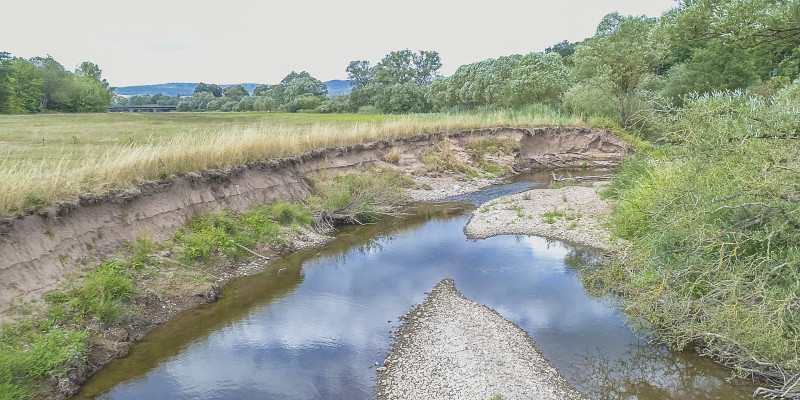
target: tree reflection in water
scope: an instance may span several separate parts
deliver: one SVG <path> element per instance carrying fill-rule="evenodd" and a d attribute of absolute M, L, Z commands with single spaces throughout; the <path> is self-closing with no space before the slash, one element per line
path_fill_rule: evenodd
<path fill-rule="evenodd" d="M 579 382 L 574 382 L 579 389 L 592 398 L 605 399 L 725 399 L 750 397 L 749 386 L 745 386 L 743 380 L 735 379 L 716 368 L 711 368 L 711 361 L 695 354 L 679 353 L 672 353 L 665 348 L 646 343 L 633 343 L 626 346 L 626 351 L 614 361 L 600 349 L 584 355 L 581 362 L 573 367 L 572 376 Z"/>

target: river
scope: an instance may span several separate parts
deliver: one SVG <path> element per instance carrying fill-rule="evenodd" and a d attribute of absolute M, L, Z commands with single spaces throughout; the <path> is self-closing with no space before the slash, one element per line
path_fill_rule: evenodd
<path fill-rule="evenodd" d="M 425 299 L 426 293 L 442 278 L 453 278 L 460 291 L 468 298 L 491 307 L 529 333 L 541 351 L 577 389 L 593 398 L 626 399 L 751 399 L 752 383 L 729 379 L 730 372 L 690 352 L 675 352 L 650 343 L 646 333 L 634 333 L 613 297 L 595 298 L 586 293 L 577 270 L 597 257 L 590 251 L 538 237 L 504 236 L 478 241 L 467 240 L 462 231 L 476 203 L 542 184 L 543 175 L 529 175 L 517 182 L 444 203 L 421 205 L 407 209 L 408 215 L 398 218 L 386 218 L 375 224 L 342 228 L 336 235 L 336 240 L 323 248 L 295 253 L 277 261 L 266 273 L 230 282 L 218 302 L 184 312 L 156 329 L 133 347 L 129 356 L 111 363 L 85 384 L 78 399 L 142 399 L 181 398 L 204 399 L 375 399 L 377 391 L 375 364 L 383 361 L 392 345 L 391 332 L 400 325 L 398 317 Z"/>

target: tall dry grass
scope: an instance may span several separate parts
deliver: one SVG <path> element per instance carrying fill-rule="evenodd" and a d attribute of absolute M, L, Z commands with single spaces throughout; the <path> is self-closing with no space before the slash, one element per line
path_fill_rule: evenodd
<path fill-rule="evenodd" d="M 427 133 L 498 127 L 566 126 L 581 126 L 585 123 L 578 118 L 565 116 L 543 109 L 512 110 L 469 114 L 433 114 L 411 115 L 384 122 L 358 122 L 351 124 L 316 124 L 307 126 L 263 124 L 230 128 L 202 134 L 194 133 L 178 134 L 167 140 L 146 144 L 112 145 L 76 162 L 72 155 L 58 161 L 29 159 L 14 163 L 3 163 L 0 170 L 0 214 L 8 214 L 31 208 L 44 206 L 83 193 L 99 193 L 177 174 L 244 164 L 255 161 L 302 154 L 313 149 L 362 143 L 382 139 L 400 138 Z M 196 130 L 197 126 L 186 125 L 187 131 Z M 202 124 L 201 118 L 195 124 Z"/>

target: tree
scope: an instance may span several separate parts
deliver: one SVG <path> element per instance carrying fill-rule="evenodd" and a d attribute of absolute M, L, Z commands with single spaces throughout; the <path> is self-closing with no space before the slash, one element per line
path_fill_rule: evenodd
<path fill-rule="evenodd" d="M 11 73 L 11 61 L 12 59 L 10 53 L 6 52 L 0 52 L 0 113 L 4 113 L 6 108 L 6 104 L 11 93 L 11 90 L 9 86 L 9 77 Z"/>
<path fill-rule="evenodd" d="M 800 75 L 800 52 L 797 45 L 800 41 L 800 2 L 791 0 L 758 0 L 740 1 L 718 0 L 683 0 L 676 8 L 665 14 L 662 18 L 671 42 L 689 49 L 688 55 L 692 55 L 695 48 L 706 48 L 710 42 L 717 42 L 729 48 L 735 47 L 748 53 L 755 69 L 756 75 L 763 79 L 767 79 L 774 68 L 778 68 L 778 75 L 793 79 Z"/>
<path fill-rule="evenodd" d="M 351 61 L 346 70 L 348 79 L 351 85 L 357 88 L 364 87 L 370 84 L 372 80 L 373 69 L 370 66 L 369 61 Z"/>
<path fill-rule="evenodd" d="M 414 69 L 414 78 L 417 85 L 422 86 L 428 85 L 439 75 L 438 71 L 442 65 L 438 52 L 432 51 L 420 51 L 418 54 L 412 53 L 412 57 Z"/>
<path fill-rule="evenodd" d="M 43 81 L 42 90 L 43 94 L 40 106 L 41 110 L 76 111 L 71 106 L 70 101 L 73 97 L 74 87 L 71 74 L 59 63 L 50 56 L 45 57 L 36 57 L 30 60 L 32 64 L 36 66 L 40 77 Z"/>
<path fill-rule="evenodd" d="M 270 85 L 263 84 L 256 87 L 253 92 L 253 96 L 264 96 L 267 92 L 270 87 Z"/>
<path fill-rule="evenodd" d="M 507 94 L 506 105 L 517 106 L 539 103 L 555 106 L 560 105 L 562 95 L 570 87 L 569 72 L 562 59 L 558 53 L 551 53 L 544 55 L 540 53 L 530 53 L 522 58 L 521 62 L 511 73 L 511 77 L 507 82 L 509 88 L 503 91 Z"/>
<path fill-rule="evenodd" d="M 789 0 L 757 0 L 741 1 L 719 0 L 682 0 L 678 7 L 664 16 L 675 29 L 673 33 L 687 40 L 702 41 L 713 39 L 721 40 L 726 44 L 735 44 L 746 49 L 768 44 L 775 45 L 787 44 L 796 46 L 800 39 L 800 2 Z"/>
<path fill-rule="evenodd" d="M 407 49 L 406 50 L 394 51 L 385 56 L 373 69 L 373 78 L 376 83 L 384 85 L 402 84 L 409 82 L 414 82 L 419 85 L 427 85 L 438 75 L 438 71 L 441 66 L 441 62 L 438 53 L 434 51 L 422 51 L 415 53 Z"/>
<path fill-rule="evenodd" d="M 72 108 L 78 112 L 99 112 L 104 110 L 111 102 L 113 95 L 113 89 L 109 88 L 109 83 L 104 79 L 102 79 L 102 71 L 97 65 L 90 62 L 84 62 L 77 68 L 73 77 L 75 90 L 72 95 Z"/>
<path fill-rule="evenodd" d="M 213 96 L 219 98 L 223 96 L 223 89 L 219 86 L 215 84 L 210 84 L 209 83 L 208 88 Z"/>
<path fill-rule="evenodd" d="M 10 114 L 25 114 L 38 112 L 42 99 L 43 94 L 42 89 L 43 82 L 36 67 L 27 60 L 20 58 L 14 58 L 10 63 L 10 72 L 8 78 L 8 84 L 9 94 L 3 111 Z"/>
<path fill-rule="evenodd" d="M 227 87 L 223 91 L 224 97 L 230 101 L 234 101 L 238 102 L 243 98 L 249 96 L 249 92 L 241 85 L 235 85 Z"/>
<path fill-rule="evenodd" d="M 427 100 L 424 88 L 412 82 L 406 82 L 406 83 L 382 86 L 375 98 L 375 105 L 382 113 L 397 114 L 429 112 L 431 107 Z"/>
<path fill-rule="evenodd" d="M 279 84 L 271 86 L 260 93 L 274 99 L 278 106 L 290 112 L 295 112 L 299 110 L 313 110 L 320 106 L 324 101 L 328 93 L 325 84 L 313 77 L 308 72 L 304 71 L 299 73 L 292 71 Z"/>
<path fill-rule="evenodd" d="M 571 43 L 565 39 L 561 42 L 557 43 L 552 46 L 545 49 L 545 54 L 552 53 L 556 53 L 563 57 L 567 57 L 573 54 L 578 43 L 579 42 Z"/>
<path fill-rule="evenodd" d="M 215 97 L 223 97 L 223 89 L 218 86 L 219 85 L 213 84 L 207 84 L 200 82 L 195 88 L 193 94 L 203 93 L 203 92 L 212 94 Z"/>
<path fill-rule="evenodd" d="M 289 83 L 286 87 L 285 95 L 288 102 L 296 98 L 302 96 L 307 96 L 324 98 L 328 96 L 327 87 L 324 83 L 308 74 L 308 73 L 304 71 Z"/>
<path fill-rule="evenodd" d="M 706 48 L 699 48 L 695 50 L 692 58 L 688 62 L 673 67 L 668 74 L 667 84 L 664 91 L 666 96 L 678 104 L 682 103 L 682 97 L 692 92 L 705 93 L 717 90 L 730 90 L 747 88 L 757 80 L 753 64 L 744 50 L 734 46 L 727 46 L 715 40 Z"/>
<path fill-rule="evenodd" d="M 200 82 L 195 88 L 192 95 L 200 93 L 205 92 L 211 93 L 211 91 L 207 84 L 203 83 L 205 82 Z"/>
<path fill-rule="evenodd" d="M 603 76 L 612 83 L 613 93 L 620 105 L 620 120 L 626 125 L 633 114 L 637 88 L 645 76 L 654 72 L 667 53 L 666 44 L 653 38 L 656 20 L 642 16 L 636 17 L 632 16 L 624 17 L 616 12 L 605 16 L 598 26 L 596 35 L 578 45 L 572 57 L 574 62 L 573 74 L 578 81 L 593 79 L 599 76 Z"/>

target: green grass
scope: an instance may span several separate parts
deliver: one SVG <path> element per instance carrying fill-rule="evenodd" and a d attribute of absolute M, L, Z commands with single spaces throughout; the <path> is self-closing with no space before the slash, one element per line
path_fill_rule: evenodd
<path fill-rule="evenodd" d="M 136 297 L 148 296 L 135 287 L 136 274 L 153 274 L 153 269 L 172 268 L 165 273 L 168 277 L 185 269 L 199 281 L 208 281 L 208 275 L 202 273 L 208 260 L 215 256 L 215 250 L 229 257 L 240 259 L 249 255 L 238 244 L 248 247 L 271 241 L 283 240 L 287 230 L 312 223 L 311 211 L 306 204 L 277 202 L 269 205 L 258 205 L 247 211 L 238 214 L 228 210 L 216 212 L 204 211 L 188 222 L 172 243 L 155 244 L 148 234 L 127 245 L 118 258 L 106 261 L 80 278 L 68 281 L 63 287 L 44 296 L 45 304 L 43 309 L 31 310 L 34 315 L 3 325 L 0 334 L 0 400 L 20 400 L 40 397 L 50 390 L 48 379 L 52 376 L 60 376 L 85 361 L 89 335 L 101 333 L 104 329 L 124 322 L 136 312 Z M 180 257 L 180 262 L 169 261 L 168 266 L 156 254 L 157 250 L 171 247 Z"/>
<path fill-rule="evenodd" d="M 351 222 L 361 223 L 374 221 L 382 215 L 389 213 L 404 200 L 403 196 L 406 189 L 414 184 L 413 179 L 393 169 L 387 169 L 381 170 L 371 169 L 357 173 L 349 173 L 342 176 L 314 181 L 314 193 L 306 200 L 313 213 L 323 213 L 327 215 L 337 215 Z"/>
<path fill-rule="evenodd" d="M 573 221 L 581 218 L 582 215 L 579 213 L 573 212 L 573 210 L 569 209 L 565 211 L 556 209 L 546 212 L 542 214 L 544 223 L 553 224 L 558 220 Z"/>
<path fill-rule="evenodd" d="M 310 225 L 312 221 L 311 212 L 307 207 L 301 204 L 278 201 L 270 205 L 258 205 L 249 210 L 239 214 L 226 210 L 216 212 L 204 211 L 200 213 L 175 235 L 175 239 L 182 249 L 182 261 L 189 264 L 199 261 L 207 261 L 215 251 L 235 260 L 250 256 L 248 249 L 259 243 L 282 240 L 282 226 L 296 227 Z"/>
<path fill-rule="evenodd" d="M 53 375 L 63 375 L 71 362 L 77 358 L 79 362 L 86 357 L 88 336 L 85 332 L 70 330 L 57 326 L 45 324 L 34 324 L 31 320 L 15 324 L 4 324 L 0 339 L 0 400 L 16 400 L 37 397 L 49 390 L 45 379 Z"/>
<path fill-rule="evenodd" d="M 165 113 L 47 114 L 16 116 L 0 115 L 0 186 L 7 188 L 0 195 L 0 214 L 16 213 L 28 209 L 37 209 L 82 193 L 98 193 L 147 181 L 167 178 L 172 175 L 300 154 L 318 148 L 362 143 L 373 140 L 398 138 L 433 132 L 453 132 L 468 129 L 500 127 L 567 126 L 586 126 L 582 120 L 553 112 L 532 109 L 452 114 L 428 114 L 397 116 L 347 114 L 184 113 Z"/>
<path fill-rule="evenodd" d="M 614 233 L 632 243 L 624 264 L 618 259 L 589 275 L 588 280 L 603 288 L 621 293 L 628 299 L 627 312 L 646 321 L 658 337 L 678 348 L 701 342 L 708 353 L 726 359 L 742 369 L 754 368 L 768 374 L 777 374 L 774 365 L 794 372 L 800 369 L 800 118 L 797 105 L 774 99 L 770 102 L 734 93 L 723 93 L 694 99 L 668 118 L 665 139 L 671 144 L 628 160 L 605 194 L 616 199 L 611 218 Z"/>

